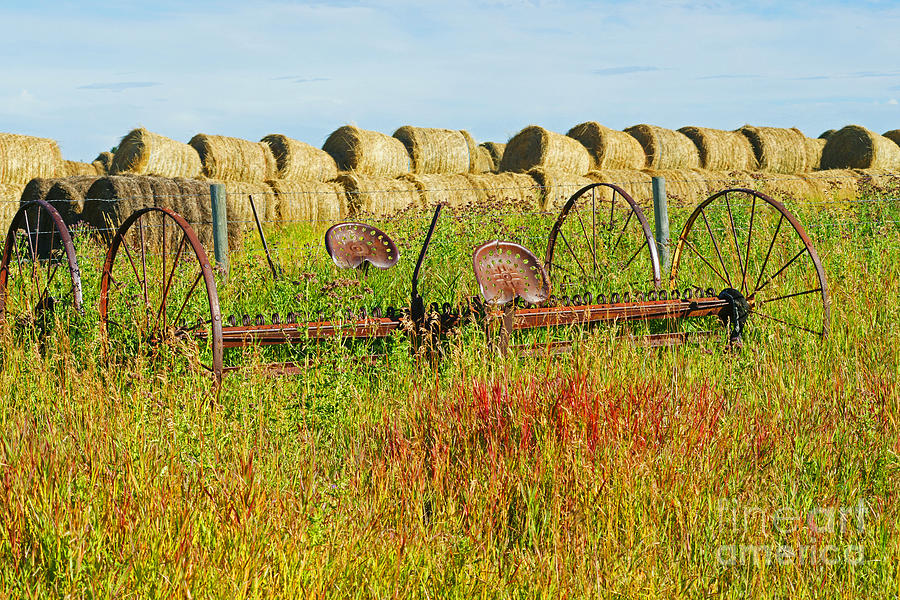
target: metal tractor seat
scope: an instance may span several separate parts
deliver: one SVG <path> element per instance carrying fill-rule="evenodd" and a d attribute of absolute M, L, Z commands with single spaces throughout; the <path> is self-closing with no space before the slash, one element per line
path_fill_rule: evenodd
<path fill-rule="evenodd" d="M 486 243 L 477 248 L 473 256 L 473 268 L 482 296 L 488 304 L 504 305 L 514 301 L 517 297 L 532 304 L 543 302 L 550 297 L 550 281 L 540 261 L 527 249 L 519 244 L 494 240 Z"/>
<path fill-rule="evenodd" d="M 377 228 L 364 223 L 352 222 L 346 222 L 337 224 L 328 229 L 325 235 L 325 245 L 328 253 L 339 268 L 358 268 L 366 262 L 379 269 L 387 269 L 397 264 L 399 257 L 399 252 L 393 240 L 386 234 Z"/>

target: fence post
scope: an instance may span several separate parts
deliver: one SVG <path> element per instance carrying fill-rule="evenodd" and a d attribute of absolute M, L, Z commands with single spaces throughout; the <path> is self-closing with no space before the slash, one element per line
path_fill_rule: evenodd
<path fill-rule="evenodd" d="M 669 224 L 667 208 L 667 202 L 664 177 L 652 177 L 652 189 L 654 208 L 655 230 L 655 235 L 660 262 L 662 269 L 667 270 L 670 265 L 669 238 Z"/>
<path fill-rule="evenodd" d="M 226 190 L 224 184 L 211 184 L 210 188 L 213 231 L 214 255 L 216 263 L 223 271 L 227 275 L 229 271 L 227 210 L 226 201 Z"/>

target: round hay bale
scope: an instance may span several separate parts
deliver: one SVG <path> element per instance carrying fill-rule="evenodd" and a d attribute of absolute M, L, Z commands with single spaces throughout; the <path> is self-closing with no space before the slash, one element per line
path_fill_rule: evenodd
<path fill-rule="evenodd" d="M 891 140 L 899 146 L 900 146 L 900 129 L 894 129 L 896 130 L 891 130 L 884 133 L 883 136 Z"/>
<path fill-rule="evenodd" d="M 818 170 L 820 167 L 822 154 L 827 140 L 819 138 L 804 138 L 804 141 L 806 153 L 806 170 L 811 171 Z"/>
<path fill-rule="evenodd" d="M 473 173 L 487 173 L 494 172 L 496 167 L 495 166 L 494 160 L 489 150 L 481 144 L 475 148 Z"/>
<path fill-rule="evenodd" d="M 815 196 L 817 193 L 816 187 L 804 176 L 793 174 L 780 174 L 777 176 L 767 177 L 761 174 L 757 174 L 757 183 L 760 190 L 773 197 L 788 202 L 802 200 Z"/>
<path fill-rule="evenodd" d="M 63 177 L 84 176 L 95 176 L 99 174 L 96 168 L 93 164 L 76 161 L 65 160 L 63 164 Z"/>
<path fill-rule="evenodd" d="M 539 210 L 541 205 L 541 190 L 536 181 L 530 176 L 524 173 L 503 172 L 499 173 L 469 174 L 465 176 L 472 184 L 478 197 L 478 205 L 497 210 Z"/>
<path fill-rule="evenodd" d="M 777 173 L 792 174 L 807 171 L 807 154 L 805 141 L 806 137 L 801 131 L 794 128 L 757 127 L 746 125 L 737 131 L 747 137 L 753 149 L 758 165 L 759 170 Z"/>
<path fill-rule="evenodd" d="M 595 182 L 588 177 L 577 175 L 564 171 L 542 168 L 534 168 L 527 173 L 537 184 L 541 190 L 541 200 L 540 209 L 544 211 L 559 211 L 573 194 L 585 186 Z"/>
<path fill-rule="evenodd" d="M 63 174 L 64 164 L 57 142 L 51 139 L 7 133 L 0 133 L 0 182 L 24 186 L 33 178 L 45 178 L 58 176 Z"/>
<path fill-rule="evenodd" d="M 355 172 L 362 176 L 387 177 L 395 177 L 411 171 L 411 160 L 407 149 L 399 139 L 374 131 L 365 130 L 349 125 L 345 125 L 332 132 L 323 144 L 323 149 L 334 158 L 339 170 Z"/>
<path fill-rule="evenodd" d="M 358 173 L 343 173 L 336 178 L 335 182 L 341 185 L 346 194 L 348 202 L 348 216 L 353 217 L 360 214 L 391 217 L 408 210 L 416 210 L 422 208 L 418 191 L 413 183 L 407 180 L 381 177 L 364 176 Z"/>
<path fill-rule="evenodd" d="M 284 180 L 319 181 L 328 181 L 334 179 L 338 173 L 337 165 L 331 155 L 324 151 L 301 141 L 296 140 L 280 134 L 271 134 L 264 137 L 261 141 L 269 145 L 275 157 L 277 168 L 276 178 Z"/>
<path fill-rule="evenodd" d="M 109 174 L 113 158 L 114 158 L 114 152 L 101 152 L 92 162 L 95 166 L 100 165 L 98 169 L 98 174 L 103 175 Z"/>
<path fill-rule="evenodd" d="M 58 178 L 34 178 L 27 183 L 24 187 L 20 197 L 20 203 L 24 204 L 32 201 L 45 199 L 48 192 L 60 179 Z"/>
<path fill-rule="evenodd" d="M 900 146 L 886 137 L 876 134 L 861 126 L 855 125 L 849 125 L 832 134 L 828 139 L 822 154 L 821 167 L 825 169 L 844 169 L 848 168 L 865 169 L 895 169 L 900 168 Z"/>
<path fill-rule="evenodd" d="M 708 171 L 700 169 L 674 169 L 664 170 L 646 169 L 644 172 L 652 177 L 664 177 L 666 194 L 669 206 L 692 206 L 707 198 L 711 192 L 709 182 L 714 175 Z"/>
<path fill-rule="evenodd" d="M 642 170 L 608 169 L 604 170 L 593 170 L 585 176 L 593 182 L 614 184 L 620 187 L 627 193 L 639 204 L 643 206 L 652 206 L 652 197 L 651 176 Z M 612 197 L 612 190 L 605 188 L 597 188 L 596 194 L 603 202 L 609 202 Z"/>
<path fill-rule="evenodd" d="M 837 130 L 831 129 L 830 129 L 821 133 L 819 137 L 817 138 L 826 140 Z"/>
<path fill-rule="evenodd" d="M 146 206 L 153 206 L 152 188 L 146 178 L 132 175 L 105 176 L 96 180 L 87 191 L 81 217 L 82 221 L 95 228 L 101 237 L 108 242 L 120 225 L 133 211 Z"/>
<path fill-rule="evenodd" d="M 686 136 L 680 132 L 649 124 L 639 124 L 628 128 L 624 130 L 639 142 L 643 149 L 646 157 L 645 167 L 655 169 L 668 169 L 699 168 L 700 164 L 699 151 L 692 141 Z"/>
<path fill-rule="evenodd" d="M 479 201 L 479 196 L 471 181 L 463 174 L 407 174 L 400 178 L 412 182 L 420 196 L 420 206 L 430 209 L 441 203 L 456 208 L 475 207 Z"/>
<path fill-rule="evenodd" d="M 252 142 L 244 139 L 215 135 L 197 134 L 188 142 L 198 153 L 203 167 L 203 173 L 211 179 L 231 181 L 241 181 L 262 183 L 274 177 L 277 169 L 274 155 L 268 144 L 263 142 Z"/>
<path fill-rule="evenodd" d="M 491 170 L 495 172 L 499 171 L 506 145 L 507 144 L 494 142 L 483 142 L 478 146 L 485 148 L 489 153 L 493 162 L 493 166 Z"/>
<path fill-rule="evenodd" d="M 598 170 L 609 169 L 643 169 L 646 165 L 646 156 L 640 143 L 632 136 L 627 133 L 608 128 L 596 122 L 585 122 L 570 129 L 567 135 L 577 140 L 588 149 Z"/>
<path fill-rule="evenodd" d="M 347 197 L 343 187 L 336 183 L 332 182 L 285 180 L 273 180 L 268 182 L 276 194 L 277 220 L 281 223 L 289 223 L 301 221 L 309 221 L 313 223 L 324 222 L 328 223 L 335 222 L 347 217 L 348 213 Z"/>
<path fill-rule="evenodd" d="M 169 177 L 196 177 L 200 175 L 203 167 L 197 150 L 189 145 L 149 131 L 142 127 L 131 131 L 123 137 L 113 157 L 108 170 L 112 174 L 124 174 L 128 173 Z"/>
<path fill-rule="evenodd" d="M 93 184 L 99 178 L 95 176 L 76 176 L 58 180 L 46 193 L 45 200 L 52 204 L 60 213 L 65 223 L 71 225 L 80 221 L 85 201 L 85 195 Z"/>
<path fill-rule="evenodd" d="M 243 182 L 224 181 L 226 192 L 226 205 L 228 224 L 228 231 L 229 249 L 238 251 L 242 246 L 243 234 L 249 230 L 257 230 L 250 201 L 251 195 L 260 221 L 264 224 L 277 222 L 278 207 L 275 193 L 267 183 Z"/>
<path fill-rule="evenodd" d="M 852 171 L 857 174 L 860 195 L 874 195 L 872 194 L 884 195 L 889 194 L 895 197 L 900 194 L 900 177 L 896 170 L 876 169 L 853 169 Z"/>
<path fill-rule="evenodd" d="M 0 182 L 0 230 L 4 239 L 13 217 L 18 210 L 21 198 L 24 193 L 25 185 L 5 183 Z"/>
<path fill-rule="evenodd" d="M 859 174 L 852 170 L 844 170 L 834 169 L 832 170 L 823 170 L 800 176 L 807 181 L 814 190 L 816 194 L 826 199 L 845 200 L 857 198 L 859 194 Z"/>
<path fill-rule="evenodd" d="M 579 142 L 573 138 L 533 125 L 525 128 L 510 139 L 504 150 L 499 171 L 512 172 L 525 172 L 536 167 L 541 167 L 566 171 L 580 175 L 587 173 L 592 168 L 592 159 L 587 149 Z"/>
<path fill-rule="evenodd" d="M 468 131 L 433 128 L 421 128 L 403 125 L 394 132 L 393 137 L 401 141 L 405 147 L 411 159 L 411 172 L 418 174 L 458 174 L 474 171 L 476 143 Z"/>
<path fill-rule="evenodd" d="M 678 131 L 688 137 L 697 147 L 701 168 L 714 171 L 728 171 L 737 170 L 748 171 L 757 169 L 757 162 L 751 145 L 747 137 L 738 132 L 700 127 L 690 126 L 681 128 Z"/>

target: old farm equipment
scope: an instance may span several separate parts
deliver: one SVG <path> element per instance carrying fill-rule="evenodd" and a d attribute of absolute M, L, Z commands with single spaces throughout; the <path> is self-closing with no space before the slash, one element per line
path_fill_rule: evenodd
<path fill-rule="evenodd" d="M 520 347 L 543 352 L 566 345 L 565 341 L 511 345 L 516 331 L 591 327 L 603 322 L 657 321 L 664 330 L 647 336 L 650 345 L 665 345 L 682 341 L 698 331 L 681 325 L 697 319 L 703 331 L 712 321 L 726 324 L 728 345 L 739 343 L 754 326 L 773 325 L 825 337 L 829 327 L 829 300 L 821 261 L 799 221 L 780 203 L 760 192 L 738 188 L 724 190 L 703 201 L 688 217 L 675 248 L 671 274 L 665 287 L 655 243 L 641 208 L 620 186 L 594 183 L 577 191 L 566 203 L 550 229 L 543 261 L 521 244 L 494 239 L 479 246 L 471 257 L 479 294 L 457 303 L 428 303 L 420 292 L 420 280 L 442 207 L 436 206 L 412 272 L 409 304 L 402 307 L 375 307 L 309 319 L 304 311 L 222 317 L 214 270 L 194 230 L 180 215 L 166 208 L 142 208 L 123 222 L 110 242 L 101 274 L 99 305 L 101 331 L 132 348 L 170 344 L 193 346 L 203 366 L 220 379 L 225 371 L 224 350 L 231 348 L 300 344 L 322 339 L 371 340 L 391 338 L 399 332 L 411 335 L 417 348 L 439 346 L 442 335 L 466 323 L 480 323 L 501 352 Z M 0 281 L 0 297 L 7 322 L 36 322 L 68 305 L 77 312 L 81 305 L 80 281 L 68 231 L 51 206 L 39 203 L 19 211 L 7 236 Z M 339 269 L 392 269 L 402 259 L 395 241 L 379 228 L 361 221 L 333 225 L 325 235 L 325 251 Z M 272 367 L 289 372 L 305 368 L 306 363 L 279 363 Z M 55 291 L 43 293 L 40 281 Z"/>

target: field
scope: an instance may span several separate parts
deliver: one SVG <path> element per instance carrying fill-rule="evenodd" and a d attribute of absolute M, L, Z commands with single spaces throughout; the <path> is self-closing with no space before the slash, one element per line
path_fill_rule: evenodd
<path fill-rule="evenodd" d="M 788 204 L 809 232 L 824 264 L 832 303 L 828 338 L 752 321 L 740 352 L 723 351 L 725 334 L 670 349 L 643 348 L 629 335 L 655 331 L 654 326 L 613 326 L 556 333 L 578 341 L 570 355 L 494 356 L 478 326 L 468 326 L 444 341 L 440 363 L 412 352 L 404 336 L 370 347 L 333 343 L 229 352 L 225 364 L 245 367 L 228 375 L 218 391 L 200 366 L 205 348 L 148 349 L 125 342 L 107 354 L 98 331 L 96 308 L 101 253 L 89 240 L 78 240 L 88 314 L 40 344 L 8 336 L 2 348 L 0 586 L 9 597 L 324 597 L 896 597 L 900 592 L 900 307 L 900 207 L 895 194 L 864 193 L 853 202 L 799 201 Z M 381 224 L 397 239 L 404 259 L 395 271 L 346 274 L 331 267 L 320 246 L 324 226 L 281 226 L 268 232 L 285 277 L 274 283 L 257 242 L 248 237 L 245 252 L 233 254 L 231 276 L 217 275 L 224 315 L 308 308 L 312 314 L 408 302 L 410 273 L 429 216 L 411 213 Z M 497 237 L 521 241 L 541 255 L 552 216 L 507 213 L 499 209 L 441 220 L 423 280 L 427 301 L 454 302 L 475 293 L 470 256 L 476 243 Z M 301 376 L 274 377 L 261 367 L 272 360 L 308 357 L 316 364 Z M 793 301 L 784 309 L 803 322 L 822 318 Z M 389 356 L 373 366 L 350 360 L 375 349 Z M 680 207 L 671 212 L 673 238 L 691 211 Z"/>

